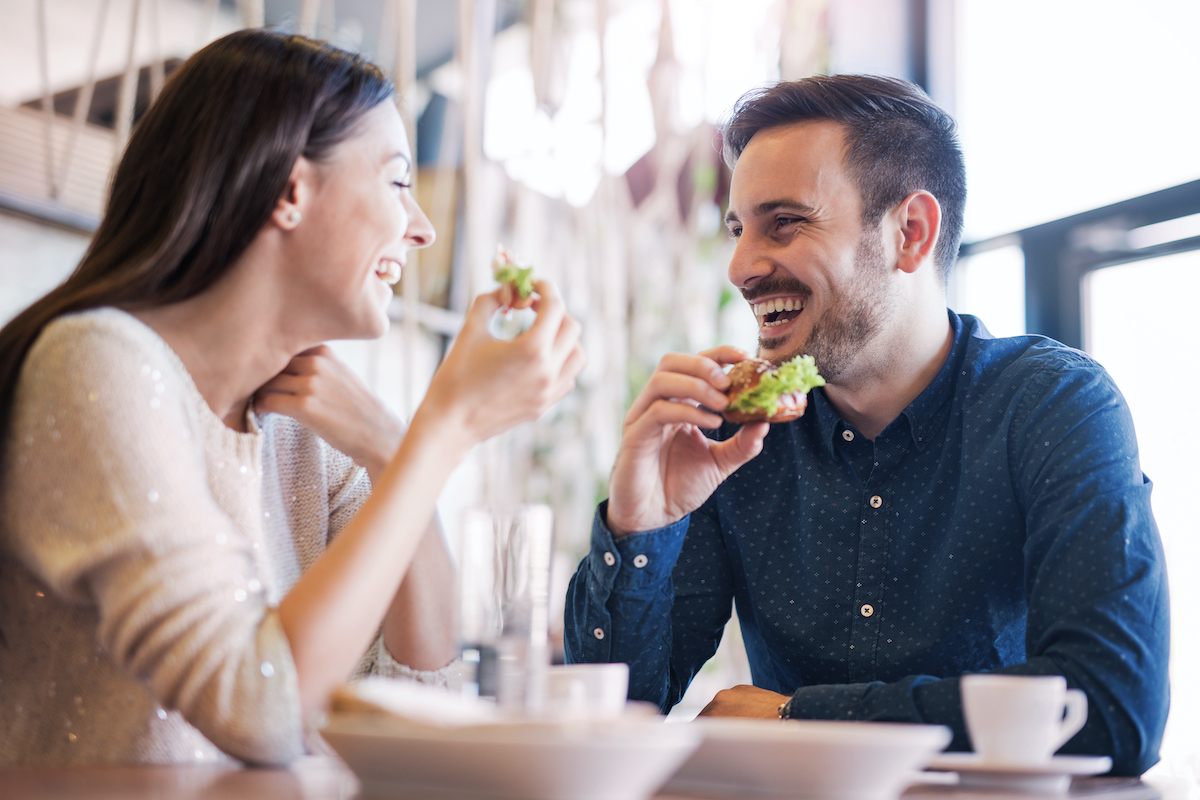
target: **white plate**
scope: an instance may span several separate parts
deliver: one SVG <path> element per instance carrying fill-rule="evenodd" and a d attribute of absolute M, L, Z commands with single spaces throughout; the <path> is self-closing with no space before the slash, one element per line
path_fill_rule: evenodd
<path fill-rule="evenodd" d="M 1056 756 L 1040 764 L 1015 764 L 988 762 L 975 753 L 943 753 L 932 760 L 927 767 L 932 770 L 958 772 L 960 787 L 968 788 L 1005 789 L 1009 790 L 1048 793 L 1065 793 L 1069 788 L 1072 775 L 1095 775 L 1107 772 L 1112 768 L 1111 758 L 1104 756 Z"/>
<path fill-rule="evenodd" d="M 364 784 L 364 795 L 413 793 L 428 796 L 519 798 L 526 800 L 640 800 L 649 796 L 665 781 L 700 743 L 700 731 L 683 726 L 663 725 L 660 717 L 566 722 L 503 722 L 445 727 L 383 713 L 341 712 L 332 714 L 321 734 Z"/>
<path fill-rule="evenodd" d="M 831 800 L 892 800 L 911 782 L 912 775 L 950 742 L 952 734 L 946 727 L 846 721 L 776 721 L 741 719 L 702 719 L 670 727 L 699 727 L 706 739 L 664 788 L 665 793 L 765 798 L 770 797 L 827 798 Z"/>

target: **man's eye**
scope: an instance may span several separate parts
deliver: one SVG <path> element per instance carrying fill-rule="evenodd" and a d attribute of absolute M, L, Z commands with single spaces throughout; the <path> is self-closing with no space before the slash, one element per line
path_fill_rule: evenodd
<path fill-rule="evenodd" d="M 399 189 L 411 189 L 411 182 L 406 180 L 398 180 L 393 182 L 393 186 Z"/>
<path fill-rule="evenodd" d="M 798 218 L 783 217 L 781 218 L 777 218 L 776 222 L 777 228 L 781 228 L 789 224 L 793 223 L 798 222 Z"/>
<path fill-rule="evenodd" d="M 734 239 L 740 238 L 742 233 L 742 229 L 739 225 L 739 227 L 732 227 L 728 229 L 729 238 Z"/>

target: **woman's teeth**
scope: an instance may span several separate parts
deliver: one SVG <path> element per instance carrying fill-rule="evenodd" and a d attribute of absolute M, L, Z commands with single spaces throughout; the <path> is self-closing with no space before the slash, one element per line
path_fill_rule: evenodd
<path fill-rule="evenodd" d="M 787 314 L 783 312 L 799 312 L 803 310 L 807 302 L 805 298 L 797 297 L 771 299 L 761 304 L 752 304 L 752 310 L 759 322 L 760 328 L 774 327 L 785 324 L 795 318 L 798 314 Z M 769 315 L 778 315 L 769 320 L 765 319 Z"/>
<path fill-rule="evenodd" d="M 376 274 L 381 280 L 390 285 L 394 285 L 399 281 L 401 273 L 402 266 L 399 262 L 389 259 L 385 259 L 380 262 L 376 269 Z"/>

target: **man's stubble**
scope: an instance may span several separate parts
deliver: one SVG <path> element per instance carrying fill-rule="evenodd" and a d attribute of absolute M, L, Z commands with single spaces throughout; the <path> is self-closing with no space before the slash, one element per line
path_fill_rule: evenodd
<path fill-rule="evenodd" d="M 779 364 L 797 355 L 812 355 L 822 376 L 828 381 L 835 382 L 846 373 L 859 353 L 878 333 L 893 311 L 894 299 L 888 292 L 885 259 L 876 229 L 863 232 L 857 247 L 855 258 L 856 267 L 852 279 L 843 286 L 834 287 L 830 305 L 814 323 L 809 335 L 803 344 L 780 359 Z M 786 337 L 759 337 L 759 352 L 786 346 Z"/>

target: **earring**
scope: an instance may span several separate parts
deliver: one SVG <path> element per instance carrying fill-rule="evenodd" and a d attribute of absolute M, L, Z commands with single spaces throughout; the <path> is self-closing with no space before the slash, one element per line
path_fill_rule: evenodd
<path fill-rule="evenodd" d="M 301 220 L 301 214 L 296 210 L 291 210 L 287 216 L 287 220 L 289 223 L 294 225 L 299 223 Z"/>

